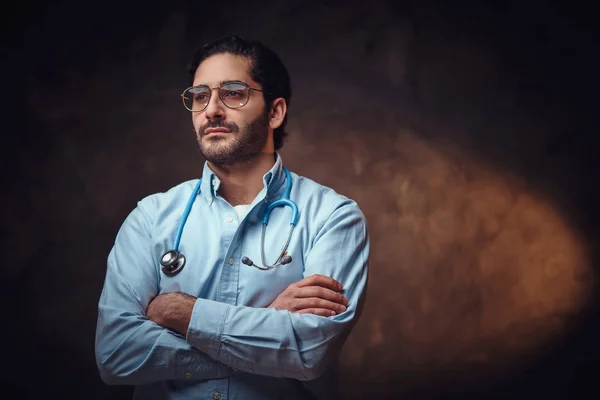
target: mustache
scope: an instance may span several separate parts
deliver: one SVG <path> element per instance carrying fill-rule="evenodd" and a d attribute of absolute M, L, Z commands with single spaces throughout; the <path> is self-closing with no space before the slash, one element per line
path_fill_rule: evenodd
<path fill-rule="evenodd" d="M 213 128 L 224 128 L 229 130 L 233 133 L 235 133 L 239 132 L 239 128 L 237 124 L 233 123 L 229 123 L 221 121 L 217 121 L 215 122 L 209 122 L 199 128 L 198 132 L 200 136 L 204 136 L 205 132 L 206 129 Z"/>

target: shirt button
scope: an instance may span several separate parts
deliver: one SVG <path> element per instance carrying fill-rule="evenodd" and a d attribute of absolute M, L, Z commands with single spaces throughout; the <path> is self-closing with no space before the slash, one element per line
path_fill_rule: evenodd
<path fill-rule="evenodd" d="M 234 262 L 233 258 L 229 258 L 228 262 L 231 266 Z"/>
<path fill-rule="evenodd" d="M 213 178 L 212 181 L 212 185 L 215 186 L 216 184 L 216 179 Z"/>
<path fill-rule="evenodd" d="M 227 217 L 226 220 L 227 223 L 231 223 L 233 220 L 233 218 L 231 217 Z"/>
<path fill-rule="evenodd" d="M 220 392 L 216 392 L 213 394 L 213 398 L 216 400 L 220 400 L 221 399 L 221 395 Z"/>
<path fill-rule="evenodd" d="M 186 371 L 185 376 L 187 379 L 191 378 L 191 376 L 192 376 L 190 372 L 187 372 Z"/>

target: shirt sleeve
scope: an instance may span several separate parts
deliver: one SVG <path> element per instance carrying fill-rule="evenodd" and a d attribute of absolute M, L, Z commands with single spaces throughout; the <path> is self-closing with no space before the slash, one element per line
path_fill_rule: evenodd
<path fill-rule="evenodd" d="M 305 258 L 305 277 L 315 274 L 327 275 L 341 282 L 349 302 L 346 312 L 328 318 L 309 314 L 301 314 L 267 308 L 254 308 L 243 306 L 236 306 L 204 299 L 196 299 L 187 335 L 187 342 L 207 353 L 212 357 L 236 369 L 257 374 L 306 380 L 312 380 L 324 373 L 336 360 L 347 337 L 360 315 L 366 292 L 369 249 L 369 240 L 365 218 L 355 202 L 348 200 L 335 209 L 314 239 L 314 244 Z"/>
<path fill-rule="evenodd" d="M 148 302 L 158 294 L 159 268 L 152 255 L 151 220 L 147 211 L 148 207 L 143 200 L 127 217 L 117 235 L 114 245 L 109 254 L 105 279 L 98 307 L 98 315 L 95 342 L 95 355 L 101 378 L 106 384 L 137 385 L 157 381 L 176 379 L 206 379 L 219 378 L 231 375 L 233 370 L 190 345 L 186 341 L 184 336 L 163 327 L 145 318 Z"/>

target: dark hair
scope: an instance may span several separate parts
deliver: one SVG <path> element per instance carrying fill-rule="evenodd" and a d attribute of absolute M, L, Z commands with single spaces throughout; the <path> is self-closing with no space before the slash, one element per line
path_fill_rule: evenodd
<path fill-rule="evenodd" d="M 227 53 L 244 57 L 248 59 L 251 67 L 250 74 L 253 80 L 261 85 L 265 102 L 268 110 L 274 100 L 280 97 L 284 98 L 289 108 L 291 96 L 290 78 L 287 70 L 277 54 L 259 42 L 246 40 L 238 36 L 228 36 L 202 46 L 195 53 L 189 65 L 188 69 L 192 82 L 197 68 L 204 60 L 213 55 Z M 275 150 L 279 150 L 283 145 L 284 138 L 287 133 L 284 129 L 287 122 L 287 112 L 282 123 L 283 124 L 274 130 L 274 144 Z"/>

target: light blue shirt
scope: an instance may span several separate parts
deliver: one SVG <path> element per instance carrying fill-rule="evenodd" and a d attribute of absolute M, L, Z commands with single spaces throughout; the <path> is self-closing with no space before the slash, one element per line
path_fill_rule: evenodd
<path fill-rule="evenodd" d="M 153 194 L 141 200 L 123 223 L 108 257 L 106 277 L 100 299 L 95 348 L 97 364 L 102 378 L 107 384 L 135 385 L 135 399 L 281 399 L 336 398 L 337 356 L 360 314 L 366 292 L 369 249 L 369 240 L 365 218 L 355 202 L 309 179 L 292 173 L 291 199 L 298 204 L 299 218 L 288 249 L 292 262 L 266 272 L 240 263 L 245 255 L 260 266 L 262 220 L 266 207 L 283 193 L 286 179 L 280 155 L 276 155 L 275 165 L 263 178 L 264 187 L 253 201 L 244 219 L 240 221 L 233 207 L 217 193 L 221 181 L 205 163 L 200 192 L 195 200 L 181 237 L 180 250 L 186 257 L 186 266 L 176 276 L 166 276 L 161 270 L 159 262 L 163 253 L 171 249 L 183 212 L 197 180 L 182 183 L 164 193 Z M 330 317 L 324 317 L 267 308 L 289 285 L 313 274 L 330 276 L 342 283 L 349 304 L 346 312 Z M 148 304 L 158 294 L 178 291 L 197 297 L 186 336 L 160 326 L 145 317 Z M 289 207 L 277 207 L 271 214 L 265 241 L 265 262 L 273 264 L 288 236 L 291 212 Z"/>

